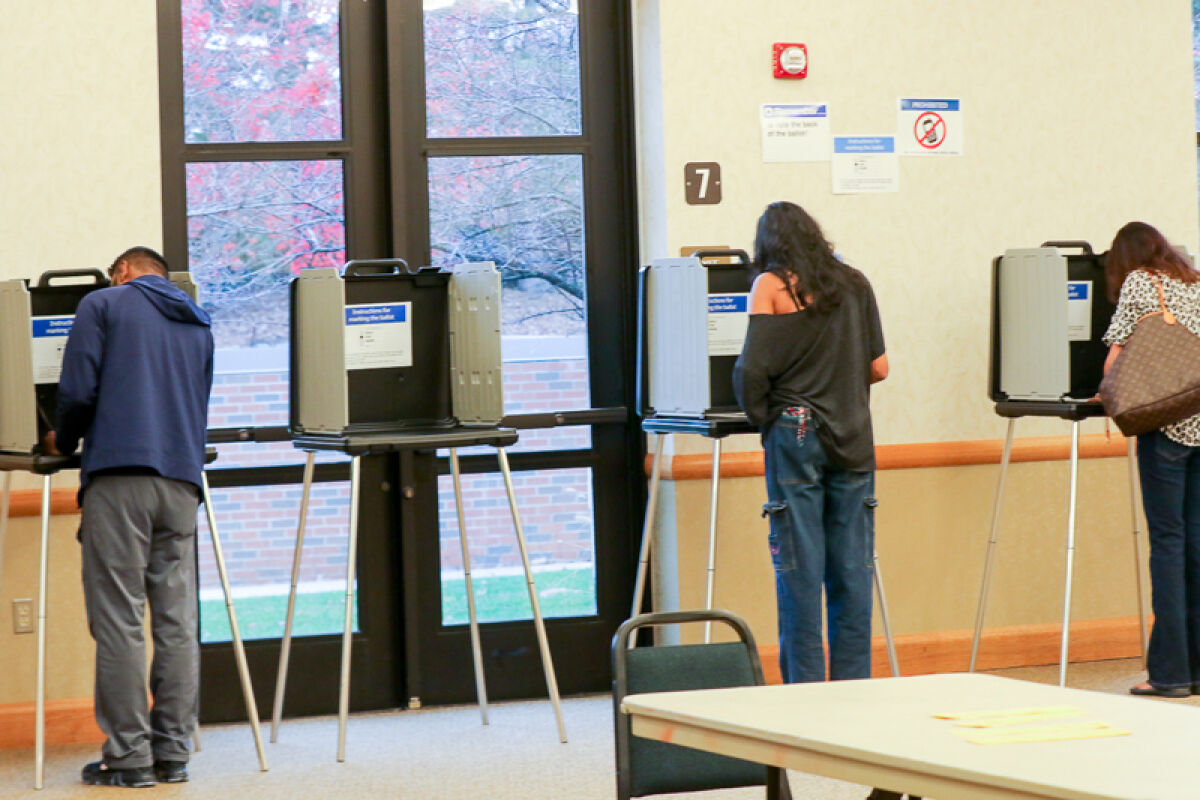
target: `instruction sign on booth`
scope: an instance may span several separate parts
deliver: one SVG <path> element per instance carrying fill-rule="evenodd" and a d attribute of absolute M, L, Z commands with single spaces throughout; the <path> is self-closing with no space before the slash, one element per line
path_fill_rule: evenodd
<path fill-rule="evenodd" d="M 935 156 L 958 156 L 963 154 L 963 121 L 961 99 L 930 99 L 900 98 L 899 102 L 897 138 L 900 155 Z"/>
<path fill-rule="evenodd" d="M 32 318 L 32 347 L 34 383 L 39 384 L 58 384 L 61 374 L 63 357 L 67 340 L 73 325 L 74 315 L 52 315 Z"/>
<path fill-rule="evenodd" d="M 409 367 L 413 365 L 412 329 L 411 320 L 412 302 L 369 304 L 348 305 L 345 309 L 345 362 L 347 370 Z"/>

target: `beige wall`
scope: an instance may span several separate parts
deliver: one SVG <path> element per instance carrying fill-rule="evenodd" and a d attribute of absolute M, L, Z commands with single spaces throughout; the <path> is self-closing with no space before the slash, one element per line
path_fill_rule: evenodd
<path fill-rule="evenodd" d="M 1196 253 L 1198 220 L 1190 13 L 1187 0 L 1014 0 L 910 0 L 897 4 L 871 0 L 632 0 L 636 11 L 642 253 L 644 261 L 699 243 L 752 247 L 754 222 L 768 201 L 795 200 L 813 213 L 841 253 L 873 280 L 881 309 L 893 375 L 873 392 L 873 410 L 878 444 L 1000 439 L 1005 428 L 986 397 L 990 262 L 1007 248 L 1035 246 L 1048 239 L 1085 239 L 1105 251 L 1117 227 L 1131 219 L 1145 219 Z M 879 474 L 878 548 L 897 634 L 972 628 L 998 468 L 981 466 L 890 471 Z M 762 103 L 828 101 L 833 134 L 888 134 L 894 131 L 898 96 L 961 98 L 966 138 L 963 157 L 901 158 L 898 194 L 834 196 L 828 163 L 764 164 L 758 110 Z M 1009 482 L 1002 545 L 988 625 L 1051 622 L 1060 618 L 1066 505 L 1066 464 L 1014 465 Z M 1125 460 L 1108 458 L 1083 464 L 1075 618 L 1128 617 L 1135 609 Z M 717 603 L 748 615 L 761 639 L 773 642 L 775 626 L 773 584 L 758 510 L 765 497 L 761 477 L 722 481 Z M 664 483 L 663 548 L 679 561 L 678 602 L 686 608 L 703 604 L 708 482 Z M 690 160 L 722 164 L 724 200 L 717 206 L 687 206 L 683 194 L 683 165 Z M 799 81 L 774 80 L 768 66 L 774 41 L 805 41 L 809 52 L 809 78 Z M 1021 420 L 1017 436 L 1067 436 L 1070 424 L 1055 420 Z M 676 437 L 665 447 L 668 454 L 706 453 L 711 445 L 699 437 Z M 725 450 L 755 450 L 758 437 L 735 437 Z M 675 602 L 673 581 L 666 581 L 664 603 Z M 1084 433 L 1102 432 L 1102 422 L 1088 421 Z"/>
<path fill-rule="evenodd" d="M 47 654 L 46 692 L 49 699 L 88 697 L 92 694 L 94 646 L 88 632 L 81 584 L 79 546 L 75 539 L 79 516 L 54 517 L 51 528 L 49 556 L 50 578 L 47 584 Z M 32 634 L 15 635 L 12 628 L 11 601 L 17 598 L 37 601 L 40 536 L 40 520 L 35 517 L 21 517 L 10 521 L 4 552 L 3 582 L 0 586 L 0 690 L 0 704 L 27 702 L 34 700 L 36 652 L 36 636 Z"/>
<path fill-rule="evenodd" d="M 638 23 L 643 257 L 677 255 L 681 245 L 722 243 L 750 249 L 755 221 L 768 201 L 795 200 L 813 213 L 841 253 L 870 277 L 878 294 L 893 376 L 875 392 L 874 412 L 879 443 L 999 438 L 1004 430 L 985 397 L 990 261 L 1007 248 L 1035 246 L 1048 239 L 1086 239 L 1103 251 L 1124 221 L 1144 218 L 1196 253 L 1198 222 L 1189 2 L 1185 0 L 1013 0 L 908 0 L 900 4 L 865 0 L 738 0 L 635 0 Z M 829 163 L 763 164 L 758 111 L 762 103 L 828 101 L 834 135 L 893 133 L 899 96 L 962 98 L 966 155 L 941 158 L 900 157 L 900 192 L 886 195 L 833 196 Z M 687 206 L 683 194 L 683 165 L 689 161 L 716 161 L 722 164 L 724 201 L 716 206 Z M 809 52 L 809 78 L 798 81 L 774 80 L 768 67 L 772 42 L 805 41 Z M 1051 436 L 1061 430 L 1052 423 L 1031 423 L 1026 429 Z"/>
<path fill-rule="evenodd" d="M 887 596 L 894 635 L 968 630 L 974 627 L 999 466 L 971 466 L 880 471 L 877 475 L 876 547 Z M 1061 461 L 1013 464 L 1006 481 L 986 623 L 987 627 L 1059 622 L 1062 616 L 1067 526 L 1068 463 Z M 1136 615 L 1137 603 L 1127 459 L 1109 458 L 1081 462 L 1072 611 L 1072 620 L 1119 618 Z M 774 579 L 766 544 L 768 528 L 757 512 L 767 498 L 761 477 L 722 480 L 719 508 L 715 605 L 745 616 L 761 642 L 774 643 L 776 632 Z M 709 482 L 684 481 L 662 484 L 671 516 L 660 515 L 660 530 L 678 531 L 667 555 L 678 562 L 678 590 L 669 575 L 655 600 L 685 608 L 702 608 L 705 602 Z M 1145 526 L 1139 512 L 1141 567 L 1146 582 Z M 883 635 L 877 615 L 875 635 Z"/>
<path fill-rule="evenodd" d="M 113 256 L 134 243 L 162 247 L 156 16 L 154 0 L 11 0 L 4 4 L 4 23 L 0 27 L 0 72 L 5 78 L 0 117 L 0 279 L 34 278 L 49 269 L 107 266 Z M 86 697 L 92 693 L 92 647 L 84 619 L 79 571 L 79 550 L 74 538 L 78 517 L 55 518 L 50 559 L 47 693 L 50 698 Z M 0 704 L 33 700 L 35 636 L 12 634 L 11 599 L 36 598 L 39 529 L 36 517 L 11 520 L 0 571 Z M 27 475 L 14 475 L 19 489 L 41 485 Z M 74 476 L 63 476 L 55 485 L 73 484 Z"/>

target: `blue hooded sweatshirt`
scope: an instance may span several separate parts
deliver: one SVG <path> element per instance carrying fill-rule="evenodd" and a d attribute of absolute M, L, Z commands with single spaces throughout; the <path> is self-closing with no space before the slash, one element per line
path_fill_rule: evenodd
<path fill-rule="evenodd" d="M 57 448 L 70 455 L 84 439 L 81 463 L 81 497 L 92 474 L 106 470 L 150 470 L 164 477 L 200 485 L 205 456 L 208 401 L 213 377 L 213 341 L 209 315 L 164 276 L 142 275 L 123 285 L 90 292 L 79 304 L 64 353 L 57 408 Z"/>

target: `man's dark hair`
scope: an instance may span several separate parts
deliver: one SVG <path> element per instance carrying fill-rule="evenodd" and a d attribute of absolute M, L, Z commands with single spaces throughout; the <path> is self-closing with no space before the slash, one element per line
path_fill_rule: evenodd
<path fill-rule="evenodd" d="M 118 264 L 123 261 L 128 261 L 132 266 L 140 271 L 155 272 L 165 277 L 169 275 L 169 267 L 164 257 L 153 249 L 143 246 L 135 246 L 125 251 L 116 257 L 109 269 L 109 276 L 112 277 Z"/>

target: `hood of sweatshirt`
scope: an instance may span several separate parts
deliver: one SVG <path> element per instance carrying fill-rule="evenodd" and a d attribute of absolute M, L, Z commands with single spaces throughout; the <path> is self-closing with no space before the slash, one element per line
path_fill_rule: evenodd
<path fill-rule="evenodd" d="M 168 319 L 184 323 L 206 326 L 211 326 L 211 319 L 209 314 L 195 303 L 184 291 L 177 287 L 168 279 L 158 275 L 143 275 L 126 284 L 141 292 L 162 315 Z"/>

